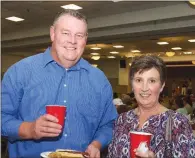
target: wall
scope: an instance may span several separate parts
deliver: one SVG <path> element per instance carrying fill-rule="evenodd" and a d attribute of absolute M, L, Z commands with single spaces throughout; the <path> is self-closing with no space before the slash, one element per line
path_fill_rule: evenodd
<path fill-rule="evenodd" d="M 119 74 L 119 60 L 117 59 L 101 59 L 96 61 L 94 60 L 89 60 L 88 59 L 89 63 L 93 64 L 97 64 L 99 69 L 100 69 L 105 73 L 108 78 L 116 78 L 114 79 L 118 78 Z"/>
<path fill-rule="evenodd" d="M 2 54 L 1 57 L 1 73 L 3 73 L 12 65 L 18 61 L 24 58 L 20 56 L 8 55 Z"/>
<path fill-rule="evenodd" d="M 101 59 L 96 61 L 94 60 L 89 60 L 88 59 L 89 63 L 93 64 L 97 64 L 99 69 L 103 71 L 107 77 L 112 86 L 114 92 L 116 92 L 120 93 L 125 88 L 120 88 L 122 87 L 118 86 L 119 78 L 118 80 L 119 74 L 119 60 L 117 59 Z"/>
<path fill-rule="evenodd" d="M 120 60 L 118 59 L 101 59 L 96 61 L 92 60 L 89 60 L 89 63 L 94 64 L 98 64 L 98 68 L 102 70 L 104 72 L 112 86 L 114 92 L 116 92 L 120 94 L 129 92 L 128 91 L 128 64 L 126 64 L 126 68 L 120 68 Z"/>

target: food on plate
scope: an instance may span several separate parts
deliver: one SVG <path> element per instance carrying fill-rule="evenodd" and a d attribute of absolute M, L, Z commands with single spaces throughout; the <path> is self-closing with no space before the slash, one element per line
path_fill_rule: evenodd
<path fill-rule="evenodd" d="M 84 158 L 88 157 L 88 154 L 87 153 L 71 150 L 63 150 L 59 149 L 61 150 L 56 150 L 55 152 L 51 152 L 48 156 L 50 158 Z"/>

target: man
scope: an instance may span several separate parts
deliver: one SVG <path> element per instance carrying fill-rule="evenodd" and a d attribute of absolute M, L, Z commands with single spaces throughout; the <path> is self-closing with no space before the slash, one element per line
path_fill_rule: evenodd
<path fill-rule="evenodd" d="M 2 135 L 8 138 L 9 142 L 9 151 L 10 157 L 26 157 L 31 158 L 40 157 L 40 153 L 47 151 L 53 151 L 57 149 L 70 149 L 88 152 L 91 158 L 100 157 L 100 149 L 105 147 L 111 141 L 112 135 L 113 123 L 117 116 L 116 110 L 112 102 L 112 89 L 105 75 L 98 69 L 93 67 L 81 57 L 85 48 L 87 39 L 87 21 L 85 17 L 77 11 L 69 10 L 65 10 L 56 17 L 53 24 L 50 29 L 50 35 L 52 43 L 52 47 L 47 49 L 45 52 L 22 60 L 10 67 L 4 76 L 2 83 Z M 67 111 L 64 128 L 58 124 L 57 118 L 45 113 L 45 106 L 49 104 L 67 105 Z"/>

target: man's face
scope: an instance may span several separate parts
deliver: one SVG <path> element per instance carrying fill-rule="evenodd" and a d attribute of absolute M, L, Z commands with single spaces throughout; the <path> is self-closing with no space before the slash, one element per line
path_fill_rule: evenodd
<path fill-rule="evenodd" d="M 87 24 L 83 21 L 69 15 L 62 15 L 50 29 L 50 35 L 52 43 L 52 55 L 54 59 L 55 60 L 65 67 L 68 68 L 76 64 L 76 63 L 81 57 L 84 51 L 85 45 L 86 47 L 87 35 Z"/>

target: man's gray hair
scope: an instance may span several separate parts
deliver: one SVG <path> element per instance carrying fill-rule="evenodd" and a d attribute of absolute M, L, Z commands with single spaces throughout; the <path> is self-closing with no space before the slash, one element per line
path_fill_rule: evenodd
<path fill-rule="evenodd" d="M 79 12 L 79 11 L 68 9 L 66 9 L 62 11 L 57 14 L 54 19 L 53 24 L 54 26 L 56 22 L 61 16 L 65 15 L 69 15 L 74 17 L 85 22 L 87 25 L 87 20 L 86 16 Z"/>

